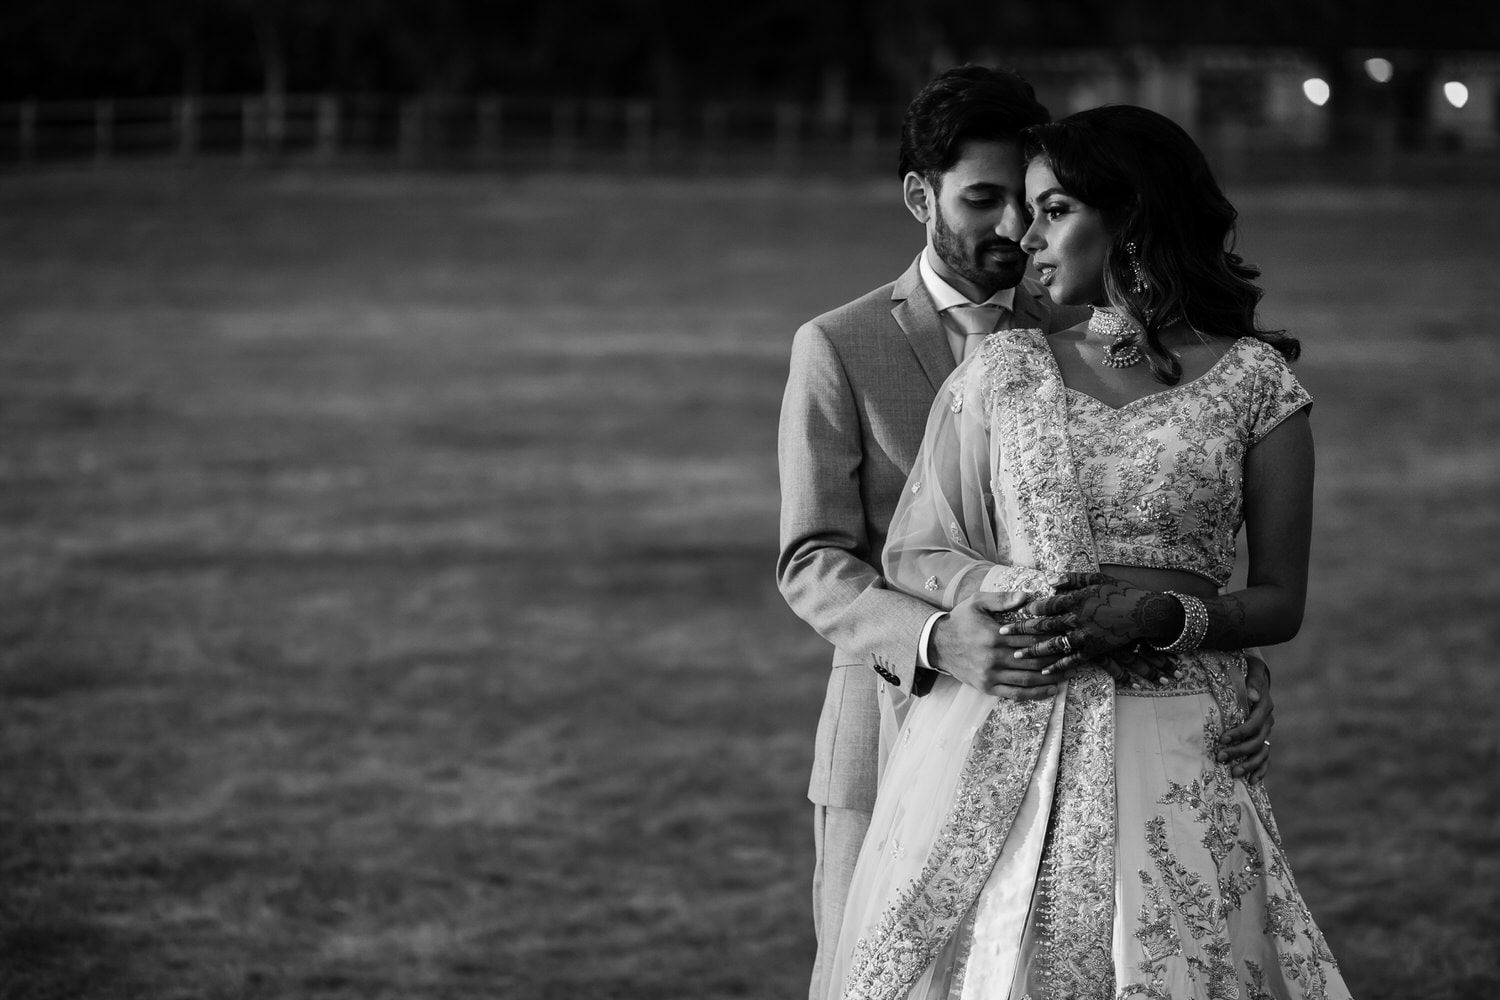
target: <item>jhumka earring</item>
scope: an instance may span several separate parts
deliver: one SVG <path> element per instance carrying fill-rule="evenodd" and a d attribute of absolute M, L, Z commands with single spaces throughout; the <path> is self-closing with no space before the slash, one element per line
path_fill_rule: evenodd
<path fill-rule="evenodd" d="M 1088 330 L 1100 336 L 1106 341 L 1102 363 L 1111 368 L 1127 368 L 1143 362 L 1147 358 L 1140 345 L 1141 329 L 1125 315 L 1114 308 L 1096 307 L 1088 323 Z M 1132 279 L 1129 293 L 1142 296 L 1150 287 L 1135 241 L 1125 244 L 1126 259 Z"/>
<path fill-rule="evenodd" d="M 1150 286 L 1143 266 L 1139 258 L 1137 244 L 1132 241 L 1126 244 L 1127 258 L 1133 280 L 1130 290 L 1133 294 L 1143 294 L 1149 290 Z"/>

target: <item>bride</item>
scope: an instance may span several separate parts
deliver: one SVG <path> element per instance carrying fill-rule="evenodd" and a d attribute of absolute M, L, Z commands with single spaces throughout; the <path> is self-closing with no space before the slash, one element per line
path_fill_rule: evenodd
<path fill-rule="evenodd" d="M 1118 105 L 1085 111 L 1028 132 L 1026 198 L 1035 219 L 1022 243 L 1056 302 L 1096 307 L 1087 324 L 1047 337 L 1034 330 L 999 331 L 953 373 L 940 395 L 888 538 L 885 573 L 893 585 L 949 607 L 980 589 L 1036 594 L 1001 631 L 1037 637 L 1019 656 L 1060 678 L 1057 694 L 1033 701 L 1001 700 L 945 676 L 901 718 L 894 702 L 882 704 L 894 738 L 838 940 L 831 997 L 1029 1000 L 1348 997 L 1336 963 L 1294 883 L 1264 788 L 1235 777 L 1210 749 L 1246 712 L 1243 647 L 1290 640 L 1302 619 L 1310 532 L 1313 459 L 1308 396 L 1287 366 L 1299 353 L 1296 339 L 1256 327 L 1257 272 L 1228 250 L 1236 216 L 1190 137 L 1164 116 Z M 1117 684 L 1098 657 L 1146 644 L 1169 653 L 1177 669 L 1158 689 Z M 1242 522 L 1251 560 L 1246 588 L 1225 594 Z M 1087 585 L 1053 592 L 1064 578 Z"/>

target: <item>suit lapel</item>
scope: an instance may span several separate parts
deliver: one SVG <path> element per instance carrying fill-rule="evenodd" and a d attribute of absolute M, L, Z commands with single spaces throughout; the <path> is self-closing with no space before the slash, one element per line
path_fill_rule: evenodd
<path fill-rule="evenodd" d="M 915 259 L 906 272 L 896 281 L 892 294 L 892 315 L 909 342 L 933 388 L 935 393 L 956 366 L 936 308 L 921 279 L 918 263 Z"/>

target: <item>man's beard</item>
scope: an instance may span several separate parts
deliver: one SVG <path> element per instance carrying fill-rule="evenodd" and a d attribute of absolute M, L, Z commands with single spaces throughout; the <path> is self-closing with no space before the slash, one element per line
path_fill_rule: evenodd
<path fill-rule="evenodd" d="M 1021 257 L 1021 263 L 1015 271 L 993 271 L 984 269 L 980 263 L 981 256 L 991 247 L 1015 247 L 1013 242 L 1002 237 L 993 237 L 976 246 L 972 255 L 968 251 L 957 234 L 947 225 L 939 204 L 934 204 L 934 219 L 933 248 L 937 255 L 954 273 L 978 287 L 988 298 L 998 290 L 1016 286 L 1024 275 L 1026 257 Z"/>

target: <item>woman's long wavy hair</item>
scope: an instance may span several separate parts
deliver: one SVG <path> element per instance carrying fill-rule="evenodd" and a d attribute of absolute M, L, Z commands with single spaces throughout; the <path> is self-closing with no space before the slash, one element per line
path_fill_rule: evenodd
<path fill-rule="evenodd" d="M 1157 380 L 1172 385 L 1181 379 L 1181 364 L 1160 342 L 1161 331 L 1181 320 L 1200 332 L 1257 337 L 1293 361 L 1300 354 L 1300 343 L 1281 330 L 1263 330 L 1256 323 L 1256 307 L 1263 293 L 1254 282 L 1261 272 L 1233 252 L 1237 212 L 1220 189 L 1200 149 L 1180 126 L 1156 112 L 1129 105 L 1106 105 L 1073 114 L 1054 122 L 1033 126 L 1024 132 L 1024 158 L 1047 162 L 1064 191 L 1101 212 L 1110 240 L 1103 279 L 1109 301 L 1144 328 L 1148 361 Z M 1132 261 L 1138 261 L 1145 279 L 1142 289 L 1132 269 Z"/>

